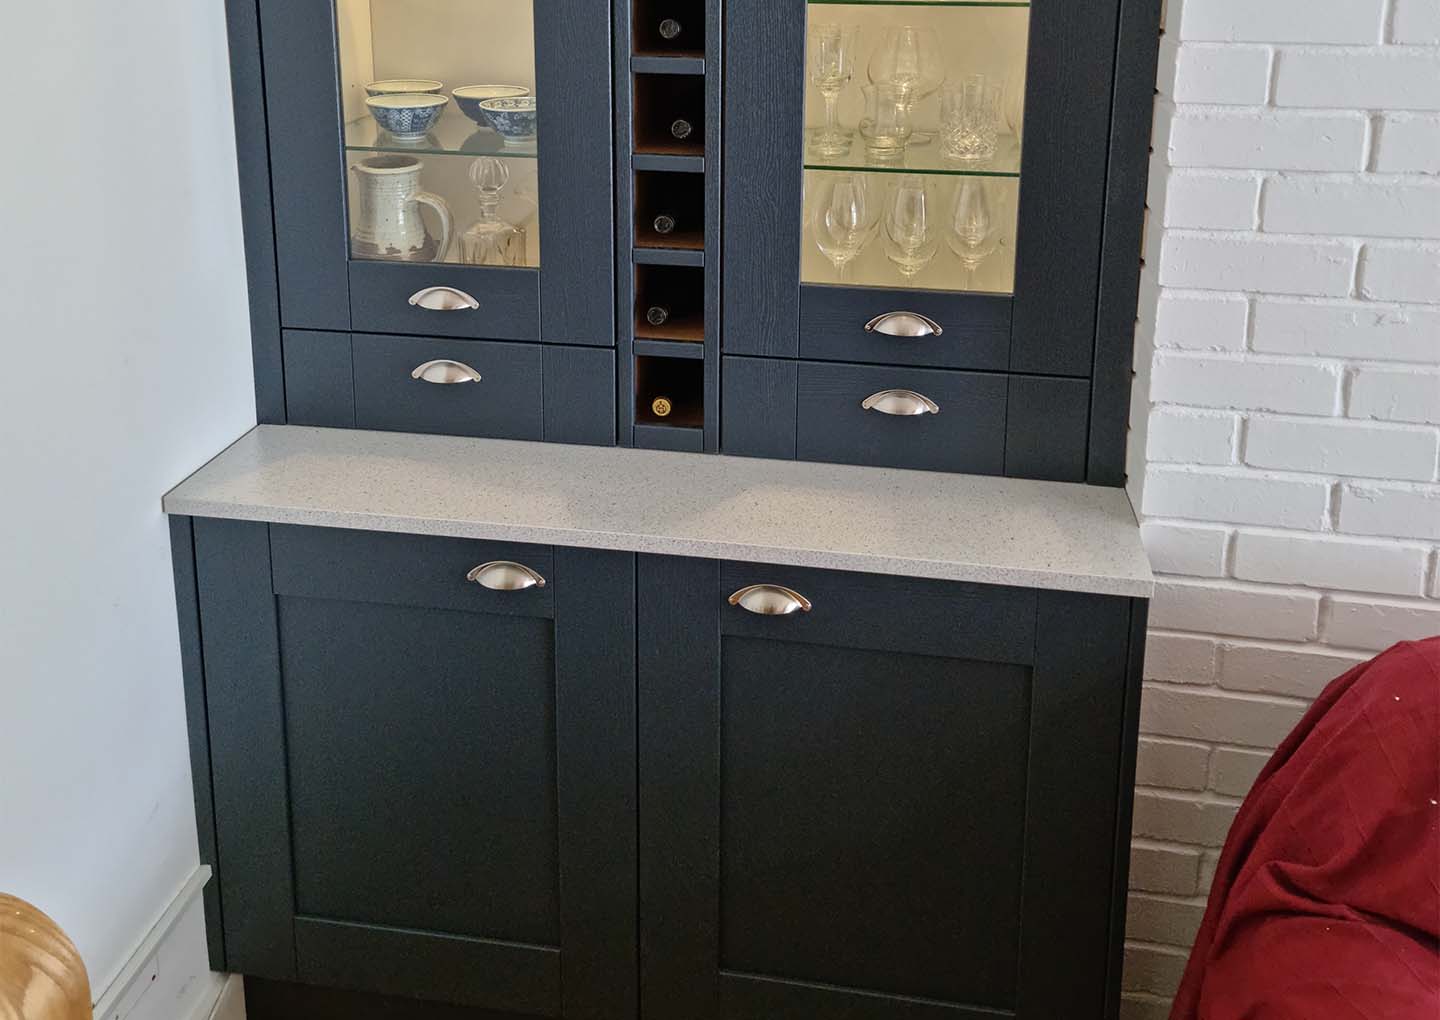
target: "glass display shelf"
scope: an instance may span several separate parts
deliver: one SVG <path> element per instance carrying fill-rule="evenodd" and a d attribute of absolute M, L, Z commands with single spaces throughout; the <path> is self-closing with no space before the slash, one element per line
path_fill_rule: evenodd
<path fill-rule="evenodd" d="M 533 160 L 537 158 L 537 145 L 534 139 L 522 144 L 507 144 L 495 130 L 478 126 L 451 104 L 425 138 L 413 141 L 400 139 L 381 129 L 370 115 L 349 122 L 345 125 L 344 136 L 346 150 L 352 152 L 375 152 L 420 155 L 442 155 L 489 156 Z"/>
<path fill-rule="evenodd" d="M 910 144 L 901 157 L 879 160 L 870 158 L 863 139 L 857 131 L 849 153 L 838 156 L 822 156 L 807 145 L 803 169 L 836 171 L 942 175 L 1015 179 L 1020 177 L 1021 144 L 1013 134 L 1000 136 L 995 157 L 988 161 L 965 162 L 946 158 L 938 137 L 923 145 Z"/>

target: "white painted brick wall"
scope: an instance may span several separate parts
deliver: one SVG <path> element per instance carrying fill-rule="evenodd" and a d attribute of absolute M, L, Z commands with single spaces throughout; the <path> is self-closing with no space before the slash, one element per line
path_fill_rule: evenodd
<path fill-rule="evenodd" d="M 1271 753 L 1329 681 L 1394 642 L 1440 633 L 1440 0 L 1169 0 L 1161 52 L 1149 195 L 1150 223 L 1142 279 L 1130 461 L 1131 490 L 1160 585 L 1152 609 L 1138 761 L 1124 1020 L 1163 1020 L 1200 919 L 1226 830 Z"/>

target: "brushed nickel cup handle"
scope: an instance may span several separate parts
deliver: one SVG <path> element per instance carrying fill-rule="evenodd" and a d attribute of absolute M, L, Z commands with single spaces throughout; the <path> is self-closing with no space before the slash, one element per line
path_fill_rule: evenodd
<path fill-rule="evenodd" d="M 900 338 L 914 338 L 943 335 L 942 326 L 928 317 L 915 312 L 901 311 L 894 311 L 876 317 L 865 325 L 865 331 Z"/>
<path fill-rule="evenodd" d="M 461 362 L 445 359 L 430 361 L 416 367 L 411 374 L 412 379 L 433 384 L 447 385 L 482 382 L 482 376 L 477 370 Z"/>
<path fill-rule="evenodd" d="M 461 290 L 446 286 L 433 286 L 421 290 L 409 297 L 409 304 L 423 309 L 448 312 L 470 310 L 478 310 L 480 306 L 478 301 L 471 295 Z"/>
<path fill-rule="evenodd" d="M 864 410 L 895 416 L 914 416 L 939 413 L 940 408 L 934 401 L 923 395 L 907 389 L 890 389 L 878 392 L 866 398 L 861 405 Z"/>
<path fill-rule="evenodd" d="M 493 591 L 518 591 L 533 588 L 543 588 L 546 584 L 545 578 L 534 570 L 519 563 L 508 561 L 492 561 L 473 568 L 468 574 L 466 580 Z"/>
<path fill-rule="evenodd" d="M 799 612 L 811 612 L 812 604 L 808 599 L 791 589 L 779 585 L 761 584 L 747 587 L 737 591 L 728 598 L 730 606 L 737 606 L 753 614 L 769 616 L 790 615 Z"/>

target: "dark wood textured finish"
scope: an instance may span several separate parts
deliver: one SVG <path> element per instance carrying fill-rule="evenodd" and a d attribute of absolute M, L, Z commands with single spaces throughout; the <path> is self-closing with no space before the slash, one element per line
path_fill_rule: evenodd
<path fill-rule="evenodd" d="M 1149 604 L 1147 600 L 1130 600 L 1130 632 L 1126 670 L 1125 703 L 1119 754 L 1113 868 L 1110 886 L 1111 909 L 1105 1009 L 1102 1015 L 1108 1020 L 1116 1020 L 1120 1009 L 1130 863 L 1130 836 L 1132 830 L 1140 708 L 1142 697 L 1143 667 L 1146 644 Z"/>
<path fill-rule="evenodd" d="M 1003 375 L 897 367 L 862 366 L 802 361 L 799 365 L 797 420 L 797 456 L 805 460 L 998 475 L 1004 473 L 1004 460 L 1007 383 Z M 931 398 L 940 408 L 939 414 L 896 416 L 863 409 L 863 400 L 885 389 L 910 389 Z"/>
<path fill-rule="evenodd" d="M 285 424 L 286 414 L 281 344 L 281 322 L 269 161 L 263 70 L 261 60 L 259 13 L 255 0 L 226 0 L 225 4 L 232 89 L 232 100 L 248 287 L 257 419 L 260 424 Z"/>
<path fill-rule="evenodd" d="M 369 429 L 495 438 L 540 440 L 544 434 L 543 409 L 542 349 L 539 345 L 358 335 L 353 336 L 353 349 L 356 426 Z M 480 383 L 435 384 L 413 379 L 411 372 L 423 363 L 440 359 L 456 360 L 481 373 Z"/>
<path fill-rule="evenodd" d="M 543 254 L 540 300 L 540 335 L 547 342 L 611 347 L 616 343 L 612 304 L 614 289 L 613 229 L 611 51 L 611 6 L 608 0 L 535 0 L 533 14 L 536 27 L 536 89 L 546 105 L 538 137 L 539 194 L 542 205 L 539 225 Z"/>
<path fill-rule="evenodd" d="M 1023 373 L 1086 376 L 1091 371 L 1105 199 L 1105 184 L 1118 0 L 1034 0 L 1030 9 L 1030 34 L 1016 266 L 1014 315 L 1010 370 Z"/>
<path fill-rule="evenodd" d="M 1106 208 L 1093 372 L 1094 382 L 1090 420 L 1088 481 L 1094 484 L 1118 486 L 1125 485 L 1125 454 L 1129 423 L 1133 350 L 1137 311 L 1154 98 L 1161 0 L 1121 0 L 1106 200 Z"/>
<path fill-rule="evenodd" d="M 1087 422 L 1090 406 L 1090 385 L 1088 380 L 1048 377 L 1012 376 L 1008 382 L 1009 392 L 1006 432 L 1005 471 L 1006 476 L 1082 483 L 1085 479 Z"/>
<path fill-rule="evenodd" d="M 724 258 L 723 235 L 724 174 L 727 163 L 724 147 L 724 55 L 725 49 L 723 0 L 704 0 L 705 56 L 708 69 L 705 81 L 707 163 L 704 192 L 707 228 L 705 242 L 705 338 L 706 358 L 704 372 L 704 452 L 714 453 L 720 450 L 722 405 L 721 378 L 721 354 L 724 310 L 723 267 Z"/>
<path fill-rule="evenodd" d="M 798 355 L 799 301 L 799 221 L 802 198 L 804 67 L 806 12 L 804 0 L 727 0 L 725 23 L 725 101 L 724 150 L 737 155 L 727 166 L 724 183 L 724 256 L 723 349 L 728 354 L 794 357 Z"/>
<path fill-rule="evenodd" d="M 795 361 L 727 356 L 723 359 L 722 386 L 723 421 L 721 452 L 732 455 L 784 459 L 796 459 L 796 415 L 798 384 L 798 367 Z"/>
<path fill-rule="evenodd" d="M 633 1020 L 638 1010 L 637 823 L 636 556 L 618 552 L 555 548 L 556 571 L 566 583 L 556 589 L 558 626 L 555 640 L 558 800 L 561 829 L 559 845 L 565 1017 L 569 1020 Z"/>
<path fill-rule="evenodd" d="M 210 747 L 199 600 L 197 584 L 192 518 L 172 516 L 168 519 L 188 735 L 192 783 L 200 861 L 212 868 L 212 877 L 204 889 L 204 908 L 207 925 L 207 947 L 211 969 L 222 973 L 227 971 L 225 951 Z"/>
<path fill-rule="evenodd" d="M 554 346 L 547 345 L 543 351 L 543 409 L 545 441 L 587 445 L 614 446 L 616 441 L 615 380 L 616 355 L 613 349 Z"/>
<path fill-rule="evenodd" d="M 346 333 L 314 331 L 286 330 L 283 335 L 285 374 L 286 415 L 288 424 L 327 427 L 355 427 L 354 385 L 350 335 Z"/>
<path fill-rule="evenodd" d="M 300 968 L 308 982 L 392 995 L 421 997 L 464 1005 L 477 1005 L 542 1016 L 559 1017 L 561 997 L 561 955 L 557 950 L 300 917 L 295 922 Z M 407 1010 L 403 1015 L 408 1020 L 415 1015 Z"/>
<path fill-rule="evenodd" d="M 272 597 L 268 529 L 263 523 L 198 519 L 194 523 L 197 586 L 201 616 L 217 842 L 221 871 L 226 964 L 237 972 L 284 980 L 296 978 L 294 941 L 291 926 L 294 899 L 289 843 L 289 797 L 286 779 L 282 682 L 275 604 Z"/>
<path fill-rule="evenodd" d="M 807 285 L 801 287 L 800 355 L 807 359 L 1005 371 L 1008 365 L 1012 298 L 998 296 Z M 877 316 L 894 311 L 910 311 L 925 315 L 940 324 L 944 331 L 939 337 L 899 338 L 864 331 L 865 325 Z"/>
<path fill-rule="evenodd" d="M 813 643 L 877 651 L 979 659 L 1000 663 L 1029 664 L 1034 660 L 1035 590 L 974 585 L 877 574 L 857 574 L 814 569 L 727 562 L 721 568 L 721 595 L 726 596 L 754 584 L 778 584 L 801 593 L 813 603 L 812 611 L 783 618 L 758 616 L 728 605 L 722 612 L 722 634 Z"/>
<path fill-rule="evenodd" d="M 700 427 L 680 427 L 637 422 L 633 427 L 634 446 L 640 449 L 663 450 L 677 452 L 704 453 L 704 430 Z"/>
<path fill-rule="evenodd" d="M 714 680 L 719 663 L 718 562 L 647 556 L 638 560 L 639 823 L 640 959 L 641 1015 L 650 1020 L 717 1020 L 719 912 L 719 692 Z"/>
<path fill-rule="evenodd" d="M 1032 695 L 1030 743 L 1033 752 L 1026 805 L 1027 855 L 1022 921 L 1018 1016 L 1022 1019 L 1100 1015 L 1107 998 L 1114 865 L 1117 839 L 1129 839 L 1117 831 L 1116 794 L 1119 778 L 1129 663 L 1130 603 L 1126 599 L 1041 591 Z"/>
<path fill-rule="evenodd" d="M 541 272 L 531 269 L 368 261 L 353 261 L 348 265 L 355 330 L 473 339 L 538 340 Z M 456 311 L 433 311 L 409 304 L 409 299 L 423 289 L 435 286 L 453 287 L 474 297 L 481 307 Z"/>
<path fill-rule="evenodd" d="M 277 524 L 270 527 L 270 542 L 273 555 L 273 589 L 276 594 L 314 599 L 349 600 L 405 606 L 510 615 L 552 617 L 555 590 L 552 584 L 516 592 L 495 592 L 467 580 L 470 569 L 491 561 L 516 561 L 553 582 L 553 554 L 550 546 L 486 542 L 466 539 L 321 528 Z"/>
<path fill-rule="evenodd" d="M 281 315 L 284 327 L 348 332 L 351 326 L 346 211 L 347 182 L 341 130 L 334 2 L 330 0 L 257 0 L 263 49 L 264 88 L 268 115 L 271 166 L 284 169 L 272 190 Z"/>
<path fill-rule="evenodd" d="M 944 1002 L 903 996 L 872 994 L 848 988 L 809 984 L 753 975 L 724 972 L 721 976 L 722 1015 L 728 1018 L 775 1017 L 803 1017 L 807 1020 L 999 1020 L 1015 1015 L 1009 1011 L 978 1007 L 973 1008 Z"/>

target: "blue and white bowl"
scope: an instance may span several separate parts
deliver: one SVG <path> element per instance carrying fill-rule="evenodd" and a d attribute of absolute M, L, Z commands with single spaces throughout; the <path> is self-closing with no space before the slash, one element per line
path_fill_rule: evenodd
<path fill-rule="evenodd" d="M 438 120 L 449 101 L 447 97 L 425 94 L 399 94 L 370 97 L 365 103 L 381 128 L 401 140 L 422 140 Z"/>
<path fill-rule="evenodd" d="M 506 144 L 521 144 L 534 140 L 538 131 L 538 121 L 535 97 L 500 98 L 481 101 L 479 106 Z"/>
<path fill-rule="evenodd" d="M 440 81 L 425 79 L 390 79 L 366 83 L 365 88 L 368 96 L 373 97 L 383 95 L 410 94 L 440 94 L 445 86 Z"/>
<path fill-rule="evenodd" d="M 459 109 L 470 119 L 483 128 L 493 128 L 492 122 L 481 108 L 481 102 L 493 99 L 525 97 L 529 95 L 529 89 L 521 86 L 507 85 L 472 85 L 456 88 L 452 95 Z"/>

